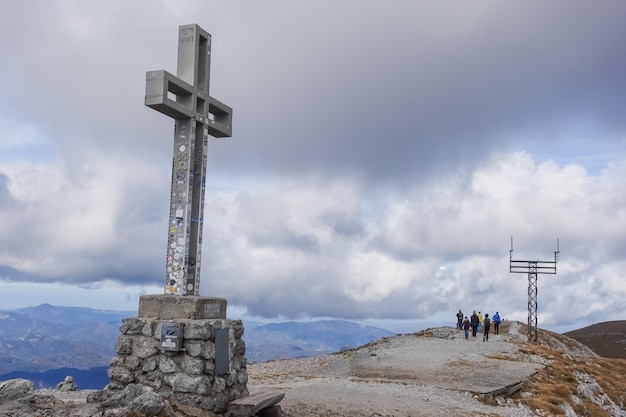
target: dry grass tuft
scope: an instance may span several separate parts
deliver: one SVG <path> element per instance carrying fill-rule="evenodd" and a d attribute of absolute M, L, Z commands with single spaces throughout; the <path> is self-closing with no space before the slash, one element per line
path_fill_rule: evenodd
<path fill-rule="evenodd" d="M 584 396 L 578 389 L 584 385 L 578 380 L 586 375 L 590 381 L 595 381 L 603 392 L 619 407 L 623 410 L 626 406 L 626 399 L 623 395 L 626 391 L 626 360 L 589 356 L 591 357 L 572 355 L 569 350 L 578 350 L 578 345 L 569 338 L 549 332 L 542 331 L 539 335 L 539 343 L 525 343 L 521 352 L 550 359 L 551 363 L 540 370 L 528 381 L 520 392 L 516 393 L 513 397 L 533 409 L 540 410 L 555 415 L 566 415 L 561 405 L 567 402 L 580 416 L 609 416 L 614 415 Z M 581 399 L 578 403 L 573 400 L 574 396 Z M 611 401 L 605 400 L 605 406 Z"/>

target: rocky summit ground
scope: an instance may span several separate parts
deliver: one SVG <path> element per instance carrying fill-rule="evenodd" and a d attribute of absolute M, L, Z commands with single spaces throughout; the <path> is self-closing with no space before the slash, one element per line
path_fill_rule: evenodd
<path fill-rule="evenodd" d="M 626 416 L 626 400 L 625 395 L 626 361 L 599 358 L 586 346 L 571 339 L 550 332 L 540 331 L 540 343 L 527 343 L 527 327 L 514 321 L 503 325 L 499 335 L 491 335 L 485 343 L 481 337 L 465 341 L 461 331 L 448 327 L 429 329 L 419 333 L 385 338 L 356 349 L 322 357 L 285 361 L 250 364 L 248 389 L 252 392 L 273 391 L 286 393 L 280 407 L 288 416 L 299 417 L 466 416 L 472 415 L 489 416 Z"/>
<path fill-rule="evenodd" d="M 384 338 L 358 348 L 320 357 L 248 364 L 250 394 L 261 392 L 285 393 L 280 405 L 283 417 L 345 417 L 498 416 L 520 417 L 561 415 L 569 417 L 580 416 L 626 416 L 626 360 L 598 357 L 587 347 L 568 337 L 540 330 L 538 343 L 527 343 L 525 324 L 514 322 L 503 324 L 499 335 L 491 335 L 486 342 L 480 337 L 464 341 L 462 332 L 450 327 L 430 329 L 417 333 Z M 87 395 L 99 395 L 103 392 L 63 392 L 52 390 L 25 392 L 16 399 L 3 401 L 0 388 L 0 416 L 61 416 L 84 417 L 91 416 L 124 417 L 165 416 L 186 417 L 179 409 L 165 413 L 157 397 L 150 405 L 133 401 L 136 395 L 129 393 L 125 399 L 136 405 L 132 411 L 119 403 L 114 413 L 112 400 L 108 398 L 108 406 L 86 402 Z M 138 386 L 136 394 L 147 395 Z"/>

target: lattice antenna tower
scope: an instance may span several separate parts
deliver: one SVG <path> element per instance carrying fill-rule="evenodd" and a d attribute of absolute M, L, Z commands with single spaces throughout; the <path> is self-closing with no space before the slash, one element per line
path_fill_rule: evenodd
<path fill-rule="evenodd" d="M 538 274 L 556 274 L 557 270 L 556 266 L 559 258 L 559 240 L 557 237 L 557 249 L 554 253 L 554 261 L 524 260 L 514 260 L 512 255 L 513 253 L 513 238 L 511 235 L 510 264 L 510 273 L 526 273 L 528 276 L 528 341 L 533 342 L 537 342 L 537 310 L 538 306 L 537 299 L 537 278 Z"/>

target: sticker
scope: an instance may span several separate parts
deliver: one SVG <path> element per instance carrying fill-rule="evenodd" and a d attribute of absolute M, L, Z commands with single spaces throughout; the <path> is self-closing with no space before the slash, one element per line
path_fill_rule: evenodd
<path fill-rule="evenodd" d="M 179 150 L 180 152 L 184 152 L 186 148 L 184 144 L 182 144 L 181 146 L 180 144 Z"/>
<path fill-rule="evenodd" d="M 187 289 L 188 291 L 192 291 L 194 287 L 195 286 L 191 283 L 188 283 L 187 285 Z"/>
<path fill-rule="evenodd" d="M 171 242 L 170 244 L 170 248 L 174 249 L 175 248 L 177 247 L 177 243 L 175 242 Z"/>
<path fill-rule="evenodd" d="M 181 246 L 185 245 L 186 241 L 187 240 L 183 237 L 184 238 L 178 238 L 178 245 L 182 245 Z"/>
<path fill-rule="evenodd" d="M 184 172 L 179 171 L 179 173 L 178 171 L 176 177 L 178 181 L 182 181 L 184 180 L 186 176 Z"/>
<path fill-rule="evenodd" d="M 179 218 L 183 218 L 183 209 L 177 209 L 176 212 L 176 217 Z"/>

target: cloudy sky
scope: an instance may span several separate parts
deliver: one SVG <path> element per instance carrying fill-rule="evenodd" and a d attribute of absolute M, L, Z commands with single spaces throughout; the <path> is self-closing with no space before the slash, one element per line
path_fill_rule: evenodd
<path fill-rule="evenodd" d="M 626 24 L 626 3 L 619 1 L 367 1 L 121 1 L 42 1 L 5 1 L 0 19 L 0 254 L 1 308 L 14 308 L 43 303 L 135 310 L 140 294 L 163 293 L 173 137 L 173 120 L 144 106 L 146 70 L 176 71 L 178 25 L 197 23 L 212 35 L 211 95 L 234 108 L 233 138 L 209 140 L 201 295 L 227 298 L 231 314 L 268 319 L 302 320 L 322 317 L 404 323 L 454 319 L 455 311 L 479 310 L 526 322 L 528 275 L 509 273 L 510 236 L 514 236 L 514 259 L 553 261 L 558 237 L 561 251 L 557 275 L 539 275 L 539 327 L 567 330 L 600 321 L 626 319 Z"/>

